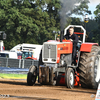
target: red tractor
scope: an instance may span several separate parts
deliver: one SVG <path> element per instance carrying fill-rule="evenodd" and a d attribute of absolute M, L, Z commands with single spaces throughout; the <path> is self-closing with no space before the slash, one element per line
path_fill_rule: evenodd
<path fill-rule="evenodd" d="M 86 43 L 85 40 L 86 35 L 86 31 L 82 26 L 74 25 L 70 25 L 64 30 L 64 34 L 63 34 L 64 36 L 69 33 L 67 32 L 70 27 L 81 28 L 82 32 L 83 33 L 75 32 L 73 33 L 76 34 L 80 37 L 80 38 L 77 44 L 76 61 L 77 63 L 78 64 L 73 66 L 72 63 L 72 58 L 73 44 L 70 40 L 62 39 L 59 41 L 51 40 L 43 43 L 42 53 L 40 55 L 39 66 L 31 66 L 27 75 L 27 84 L 30 85 L 34 85 L 37 77 L 38 75 L 38 82 L 42 84 L 54 84 L 52 85 L 64 84 L 68 87 L 66 88 L 73 88 L 73 87 L 78 85 L 81 84 L 81 87 L 86 88 L 97 88 L 98 84 L 100 81 L 100 74 L 99 76 L 100 70 L 99 56 L 100 54 L 100 48 L 97 43 Z"/>

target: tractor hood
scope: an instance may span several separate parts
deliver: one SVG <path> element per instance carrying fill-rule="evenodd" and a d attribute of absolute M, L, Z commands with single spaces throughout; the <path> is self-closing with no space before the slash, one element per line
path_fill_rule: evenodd
<path fill-rule="evenodd" d="M 43 57 L 42 55 L 42 61 L 45 63 L 59 63 L 61 53 L 62 54 L 71 54 L 73 49 L 73 45 L 72 42 L 63 42 L 52 41 L 48 42 L 44 42 L 43 47 L 42 53 Z"/>

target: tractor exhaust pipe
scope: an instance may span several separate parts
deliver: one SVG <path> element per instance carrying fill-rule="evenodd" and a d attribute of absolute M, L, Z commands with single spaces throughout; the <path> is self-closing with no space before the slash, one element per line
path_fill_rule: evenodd
<path fill-rule="evenodd" d="M 62 32 L 61 30 L 60 38 L 60 42 L 62 42 L 64 33 L 64 29 Z"/>

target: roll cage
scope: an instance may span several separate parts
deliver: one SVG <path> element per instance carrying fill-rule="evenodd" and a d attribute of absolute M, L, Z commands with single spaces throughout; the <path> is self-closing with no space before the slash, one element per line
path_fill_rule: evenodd
<path fill-rule="evenodd" d="M 78 35 L 80 34 L 83 35 L 82 43 L 86 43 L 85 42 L 86 30 L 82 27 L 84 26 L 78 25 L 69 25 L 66 29 L 65 27 L 64 33 L 64 37 L 67 33 L 67 30 L 71 27 L 81 28 L 83 32 L 84 33 L 77 32 L 73 32 Z"/>

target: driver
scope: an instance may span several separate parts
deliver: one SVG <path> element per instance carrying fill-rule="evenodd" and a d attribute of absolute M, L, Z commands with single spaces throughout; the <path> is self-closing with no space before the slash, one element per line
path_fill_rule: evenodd
<path fill-rule="evenodd" d="M 73 41 L 73 47 L 72 60 L 72 64 L 76 65 L 76 49 L 78 41 L 78 37 L 75 33 L 74 35 L 74 29 L 75 28 L 71 27 L 69 29 L 69 34 L 66 34 L 64 38 L 71 41 L 72 43 Z"/>

